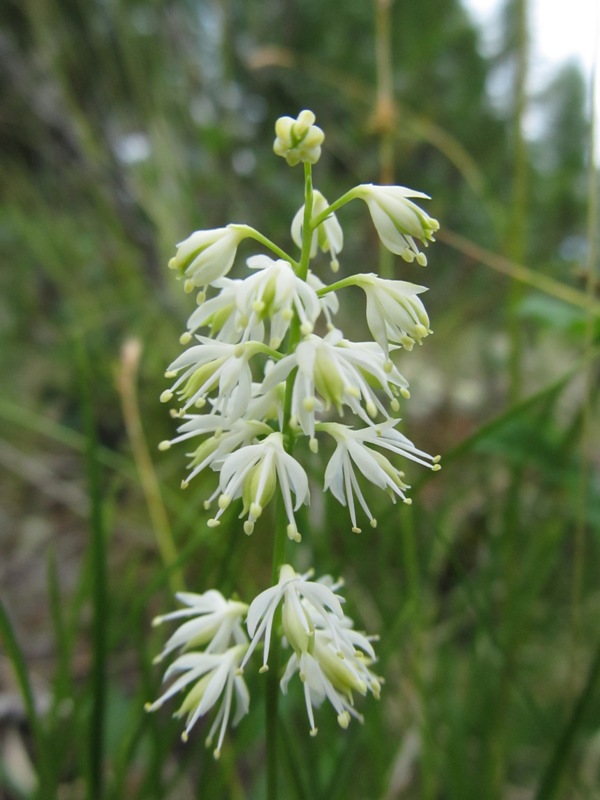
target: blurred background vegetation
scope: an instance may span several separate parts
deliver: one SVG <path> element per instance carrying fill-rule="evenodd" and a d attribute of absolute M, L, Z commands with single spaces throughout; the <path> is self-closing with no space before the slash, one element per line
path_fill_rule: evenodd
<path fill-rule="evenodd" d="M 597 177 L 590 162 L 588 88 L 576 65 L 565 64 L 534 98 L 527 94 L 527 0 L 506 2 L 496 52 L 482 55 L 475 27 L 459 1 L 279 0 L 7 0 L 0 9 L 0 149 L 3 165 L 0 183 L 0 431 L 0 563 L 4 649 L 0 659 L 0 790 L 5 798 L 260 798 L 264 796 L 261 676 L 251 675 L 252 712 L 230 736 L 219 765 L 203 747 L 202 724 L 185 747 L 168 711 L 147 717 L 142 703 L 157 696 L 161 674 L 151 663 L 165 635 L 151 630 L 152 615 L 173 608 L 172 589 L 182 581 L 194 592 L 214 586 L 250 597 L 269 583 L 272 532 L 266 520 L 248 541 L 234 521 L 210 532 L 202 502 L 213 486 L 200 478 L 183 494 L 184 451 L 156 452 L 157 442 L 173 435 L 173 422 L 157 400 L 192 303 L 165 267 L 176 243 L 194 230 L 245 221 L 287 245 L 291 218 L 302 201 L 301 175 L 271 154 L 274 119 L 309 107 L 326 133 L 326 150 L 315 172 L 316 185 L 330 201 L 358 182 L 396 182 L 431 194 L 427 209 L 443 226 L 426 270 L 381 256 L 384 273 L 430 286 L 426 300 L 436 334 L 399 364 L 412 384 L 402 429 L 420 448 L 443 455 L 444 470 L 433 478 L 410 469 L 414 504 L 400 509 L 374 495 L 380 527 L 357 538 L 329 496 L 312 507 L 295 560 L 346 577 L 352 615 L 381 636 L 379 671 L 387 680 L 381 702 L 361 705 L 367 721 L 342 733 L 327 708 L 319 713 L 319 737 L 310 739 L 299 692 L 282 702 L 285 797 L 452 800 L 600 797 L 598 532 L 600 528 L 597 405 Z M 341 262 L 344 272 L 376 270 L 380 257 L 368 214 L 354 203 L 339 214 L 346 236 Z M 359 297 L 340 322 L 354 340 L 361 338 Z M 165 570 L 170 530 L 179 556 L 173 568 Z M 535 137 L 523 133 L 531 109 L 539 120 Z"/>

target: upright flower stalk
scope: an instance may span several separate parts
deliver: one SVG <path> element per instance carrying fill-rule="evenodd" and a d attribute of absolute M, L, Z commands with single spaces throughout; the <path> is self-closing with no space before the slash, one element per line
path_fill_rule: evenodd
<path fill-rule="evenodd" d="M 334 450 L 323 473 L 323 488 L 348 510 L 348 528 L 359 534 L 363 518 L 375 529 L 377 523 L 363 489 L 366 483 L 385 491 L 392 501 L 411 502 L 398 459 L 407 459 L 435 471 L 440 460 L 419 449 L 399 431 L 401 404 L 411 395 L 397 361 L 433 331 L 421 297 L 427 288 L 401 280 L 383 280 L 373 273 L 353 274 L 326 284 L 324 272 L 313 271 L 312 262 L 322 252 L 328 255 L 331 272 L 337 274 L 344 233 L 335 213 L 355 198 L 365 202 L 384 246 L 408 262 L 428 263 L 422 248 L 431 243 L 439 224 L 412 200 L 428 196 L 403 187 L 359 185 L 330 204 L 313 185 L 312 168 L 319 160 L 325 136 L 307 109 L 296 118 L 284 117 L 277 121 L 274 152 L 292 166 L 304 164 L 304 200 L 291 224 L 291 238 L 300 251 L 296 259 L 255 229 L 238 224 L 192 234 L 180 244 L 170 264 L 189 291 L 199 288 L 198 307 L 191 315 L 181 341 L 187 349 L 171 363 L 166 374 L 171 383 L 160 400 L 179 404 L 171 414 L 182 422 L 174 439 L 160 443 L 162 451 L 184 441 L 190 446 L 188 473 L 181 485 L 186 489 L 200 473 L 215 476 L 212 492 L 205 499 L 208 526 L 217 527 L 241 499 L 240 530 L 253 535 L 271 501 L 276 508 L 272 556 L 272 584 L 247 603 L 223 597 L 216 589 L 177 595 L 186 608 L 161 616 L 156 622 L 184 621 L 167 642 L 159 660 L 180 651 L 166 672 L 167 690 L 147 708 L 154 711 L 179 692 L 187 692 L 176 715 L 185 716 L 185 739 L 200 718 L 217 708 L 208 739 L 218 736 L 214 755 L 218 759 L 234 706 L 233 726 L 249 711 L 250 695 L 244 677 L 258 659 L 266 678 L 268 797 L 277 797 L 277 697 L 298 682 L 302 687 L 310 735 L 317 735 L 315 710 L 328 703 L 342 728 L 363 716 L 354 706 L 359 696 L 380 697 L 382 679 L 372 670 L 376 660 L 373 638 L 357 630 L 343 609 L 342 582 L 295 571 L 292 549 L 299 540 L 310 541 L 310 531 L 302 523 L 301 508 L 311 502 L 307 470 L 296 455 L 298 442 L 306 441 L 306 461 L 318 462 L 322 442 Z M 357 342 L 345 336 L 335 321 L 341 292 L 351 285 L 364 291 L 366 324 L 374 340 Z M 246 239 L 270 252 L 249 255 L 246 275 L 235 274 L 239 248 Z"/>

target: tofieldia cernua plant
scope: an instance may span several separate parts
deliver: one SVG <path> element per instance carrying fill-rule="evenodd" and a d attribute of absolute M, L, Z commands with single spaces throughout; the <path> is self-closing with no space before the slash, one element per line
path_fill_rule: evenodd
<path fill-rule="evenodd" d="M 181 341 L 188 348 L 171 363 L 166 374 L 171 383 L 160 400 L 177 403 L 178 435 L 160 445 L 162 450 L 184 441 L 191 449 L 185 488 L 202 472 L 215 475 L 214 491 L 204 505 L 215 510 L 207 524 L 216 528 L 236 500 L 242 500 L 243 531 L 249 536 L 270 502 L 278 496 L 280 525 L 274 537 L 273 584 L 248 603 L 226 598 L 216 589 L 176 596 L 183 607 L 156 619 L 156 623 L 179 621 L 158 660 L 177 654 L 164 675 L 168 688 L 147 710 L 155 710 L 176 695 L 184 695 L 176 715 L 185 718 L 184 739 L 201 716 L 215 714 L 207 741 L 218 759 L 228 724 L 235 725 L 249 711 L 250 697 L 243 673 L 258 658 L 261 673 L 268 670 L 274 650 L 289 654 L 279 685 L 283 693 L 298 678 L 303 688 L 310 733 L 316 735 L 315 709 L 328 702 L 343 729 L 360 714 L 355 707 L 356 695 L 380 696 L 381 680 L 372 669 L 376 659 L 372 638 L 359 631 L 343 610 L 342 583 L 327 576 L 314 580 L 312 570 L 302 575 L 285 556 L 285 540 L 301 541 L 298 510 L 311 502 L 306 468 L 294 455 L 299 439 L 307 439 L 309 458 L 318 459 L 319 442 L 330 438 L 334 450 L 323 472 L 323 485 L 348 511 L 352 531 L 359 532 L 362 517 L 377 525 L 357 476 L 406 503 L 410 502 L 397 456 L 407 458 L 435 471 L 440 459 L 421 451 L 398 430 L 400 398 L 409 398 L 408 384 L 391 357 L 399 351 L 409 351 L 432 331 L 421 297 L 425 287 L 399 280 L 385 280 L 370 272 L 336 279 L 344 234 L 335 213 L 351 200 L 364 200 L 383 245 L 408 262 L 427 263 L 424 251 L 439 225 L 413 201 L 428 196 L 400 186 L 358 185 L 331 204 L 312 185 L 312 166 L 317 163 L 325 136 L 307 109 L 296 118 L 282 117 L 277 121 L 274 151 L 292 166 L 303 163 L 305 183 L 304 202 L 291 223 L 291 238 L 301 251 L 294 257 L 256 230 L 240 223 L 193 233 L 179 245 L 169 265 L 183 280 L 186 292 L 198 291 L 198 303 Z M 335 321 L 344 288 L 357 285 L 364 293 L 370 341 L 348 340 Z M 253 240 L 269 252 L 249 256 L 245 278 L 229 278 L 241 241 Z M 327 284 L 310 267 L 319 250 L 328 254 L 335 281 Z"/>

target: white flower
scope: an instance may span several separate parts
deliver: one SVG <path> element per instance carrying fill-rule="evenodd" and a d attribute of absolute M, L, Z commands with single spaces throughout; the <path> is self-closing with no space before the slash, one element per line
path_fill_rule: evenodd
<path fill-rule="evenodd" d="M 260 672 L 267 670 L 270 645 L 277 610 L 281 606 L 282 635 L 293 650 L 281 683 L 282 690 L 286 693 L 290 678 L 298 671 L 303 682 L 306 706 L 313 736 L 317 733 L 312 710 L 327 698 L 337 712 L 339 725 L 347 727 L 351 716 L 360 717 L 353 707 L 353 691 L 365 694 L 369 691 L 378 698 L 380 690 L 380 680 L 369 669 L 369 664 L 376 659 L 373 648 L 367 636 L 354 630 L 352 620 L 343 614 L 341 603 L 343 599 L 333 591 L 342 583 L 334 583 L 326 576 L 317 581 L 309 580 L 311 573 L 299 574 L 288 564 L 281 567 L 278 583 L 258 595 L 250 605 L 247 616 L 247 626 L 251 643 L 242 663 L 243 668 L 259 642 L 264 639 L 263 663 Z"/>
<path fill-rule="evenodd" d="M 244 280 L 239 287 L 236 300 L 237 309 L 242 321 L 251 326 L 255 320 L 270 319 L 270 346 L 275 349 L 279 347 L 289 328 L 295 312 L 300 320 L 302 335 L 312 332 L 315 322 L 321 311 L 321 303 L 314 290 L 308 283 L 297 277 L 290 263 L 283 260 L 274 260 L 265 255 L 257 255 L 248 259 L 247 264 L 255 273 Z"/>
<path fill-rule="evenodd" d="M 386 490 L 394 502 L 397 496 L 410 505 L 410 500 L 406 498 L 405 491 L 410 487 L 402 481 L 404 473 L 395 468 L 388 458 L 373 449 L 368 444 L 381 447 L 397 454 L 402 455 L 435 471 L 440 469 L 439 457 L 432 457 L 416 448 L 407 438 L 393 428 L 399 420 L 389 420 L 382 425 L 356 430 L 337 423 L 319 423 L 317 429 L 332 436 L 336 442 L 336 448 L 326 468 L 324 483 L 324 491 L 329 490 L 342 505 L 348 507 L 354 532 L 360 533 L 361 529 L 357 525 L 355 502 L 355 496 L 369 519 L 371 526 L 375 527 L 377 523 L 370 510 L 359 484 L 356 471 L 366 479 L 380 488 Z"/>
<path fill-rule="evenodd" d="M 246 446 L 229 455 L 224 461 L 220 470 L 220 483 L 219 510 L 213 519 L 208 521 L 210 526 L 218 526 L 220 517 L 234 499 L 241 496 L 243 500 L 243 510 L 241 516 L 248 516 L 243 528 L 247 534 L 252 534 L 255 523 L 279 486 L 288 520 L 288 537 L 299 542 L 300 538 L 293 513 L 304 503 L 308 503 L 309 497 L 308 479 L 304 470 L 298 462 L 284 450 L 282 433 L 274 432 L 257 444 Z M 295 507 L 292 501 L 292 491 L 296 497 Z"/>
<path fill-rule="evenodd" d="M 321 145 L 325 138 L 322 130 L 314 124 L 315 116 L 310 110 L 302 110 L 296 120 L 287 116 L 280 117 L 276 122 L 275 127 L 276 137 L 273 148 L 275 154 L 285 158 L 289 166 L 293 166 L 301 162 L 306 162 L 314 165 L 319 159 L 321 152 Z"/>
<path fill-rule="evenodd" d="M 186 421 L 178 429 L 179 435 L 172 440 L 159 443 L 159 450 L 167 450 L 174 444 L 211 433 L 193 452 L 188 454 L 192 459 L 188 466 L 191 471 L 181 485 L 185 489 L 192 479 L 208 466 L 218 469 L 220 464 L 228 454 L 242 447 L 255 441 L 258 437 L 270 434 L 272 430 L 266 423 L 256 419 L 248 419 L 238 418 L 230 423 L 219 414 L 201 414 L 199 415 L 186 415 Z"/>
<path fill-rule="evenodd" d="M 223 228 L 196 231 L 183 241 L 178 244 L 176 254 L 169 262 L 169 268 L 177 270 L 179 274 L 186 277 L 186 291 L 192 291 L 194 286 L 205 286 L 222 277 L 228 273 L 233 263 L 239 243 L 248 236 L 248 228 L 244 225 L 231 224 Z"/>
<path fill-rule="evenodd" d="M 252 375 L 249 362 L 256 354 L 264 351 L 263 343 L 253 342 L 235 344 L 215 342 L 208 337 L 199 336 L 200 345 L 190 347 L 171 364 L 165 377 L 175 377 L 180 371 L 184 370 L 171 387 L 161 395 L 161 402 L 170 402 L 175 392 L 183 402 L 184 411 L 192 406 L 203 407 L 209 394 L 214 390 L 218 390 L 218 396 L 214 403 L 214 410 L 233 420 L 241 416 L 245 411 L 252 394 Z"/>
<path fill-rule="evenodd" d="M 285 357 L 272 368 L 266 377 L 263 386 L 267 389 L 283 381 L 294 368 L 298 368 L 292 395 L 292 415 L 305 434 L 314 439 L 315 412 L 334 406 L 341 416 L 345 404 L 356 414 L 368 423 L 379 412 L 388 417 L 387 411 L 377 396 L 375 388 L 382 390 L 390 400 L 392 409 L 398 410 L 397 394 L 408 397 L 407 382 L 388 360 L 378 344 L 370 342 L 354 343 L 344 339 L 340 330 L 332 330 L 323 338 L 313 335 L 306 337 L 297 347 L 293 353 Z"/>
<path fill-rule="evenodd" d="M 312 615 L 318 615 L 330 631 L 332 639 L 337 639 L 336 630 L 330 619 L 342 620 L 344 616 L 339 598 L 325 582 L 308 580 L 312 573 L 299 574 L 289 565 L 285 564 L 281 567 L 278 584 L 260 593 L 249 606 L 246 622 L 251 643 L 242 663 L 242 669 L 259 642 L 264 637 L 264 648 L 262 672 L 268 670 L 268 659 L 271 636 L 275 614 L 280 603 L 283 602 L 282 615 L 283 632 L 291 646 L 298 652 L 304 652 L 309 648 L 314 637 L 315 626 Z"/>
<path fill-rule="evenodd" d="M 433 235 L 439 228 L 439 223 L 408 198 L 412 197 L 429 199 L 428 195 L 401 186 L 379 186 L 371 184 L 362 184 L 353 191 L 353 195 L 362 199 L 367 203 L 373 222 L 384 245 L 392 252 L 400 256 L 409 263 L 416 259 L 420 265 L 426 265 L 427 261 L 425 254 L 419 251 L 414 239 L 420 239 L 426 246 L 428 241 L 434 241 Z"/>
<path fill-rule="evenodd" d="M 232 280 L 225 278 L 214 282 L 214 287 L 221 289 L 218 295 L 201 303 L 188 320 L 188 330 L 192 332 L 203 326 L 210 325 L 212 338 L 231 343 L 244 342 L 248 340 L 264 341 L 265 321 L 269 321 L 270 329 L 269 346 L 277 350 L 285 336 L 296 313 L 300 321 L 302 335 L 312 332 L 316 320 L 325 306 L 310 283 L 297 277 L 290 263 L 283 260 L 274 260 L 265 255 L 256 255 L 246 260 L 249 268 L 255 272 L 243 280 Z"/>
<path fill-rule="evenodd" d="M 408 350 L 412 349 L 415 341 L 421 343 L 422 339 L 430 333 L 428 316 L 423 304 L 417 296 L 428 288 L 403 281 L 382 279 L 373 274 L 358 274 L 353 277 L 353 283 L 364 290 L 366 297 L 366 311 L 367 323 L 375 340 L 389 359 L 389 342 L 401 344 Z"/>
<path fill-rule="evenodd" d="M 297 671 L 303 683 L 306 709 L 312 737 L 317 734 L 314 718 L 313 709 L 328 700 L 336 712 L 338 723 L 344 729 L 348 727 L 351 715 L 362 722 L 362 717 L 354 708 L 353 691 L 364 695 L 370 691 L 377 700 L 380 696 L 381 680 L 368 668 L 374 657 L 371 646 L 366 637 L 354 631 L 350 631 L 358 646 L 363 648 L 365 652 L 355 649 L 345 641 L 342 641 L 342 652 L 334 643 L 327 630 L 316 629 L 314 633 L 314 646 L 312 651 L 295 652 L 291 655 L 281 682 L 282 691 L 286 693 L 290 680 Z"/>
<path fill-rule="evenodd" d="M 167 642 L 161 654 L 154 661 L 161 661 L 175 649 L 181 649 L 185 651 L 206 645 L 204 652 L 224 652 L 231 643 L 242 644 L 248 641 L 241 624 L 241 620 L 246 614 L 248 607 L 245 603 L 225 599 L 218 590 L 210 590 L 202 594 L 183 592 L 177 593 L 176 598 L 187 607 L 155 618 L 152 622 L 154 626 L 177 619 L 188 619 L 172 635 Z"/>
<path fill-rule="evenodd" d="M 343 232 L 335 214 L 331 213 L 318 227 L 312 234 L 310 257 L 314 259 L 318 247 L 324 252 L 331 252 L 331 267 L 334 272 L 338 271 L 339 265 L 337 257 L 343 246 Z M 302 237 L 305 206 L 303 205 L 296 214 L 291 224 L 291 236 L 298 247 L 302 247 Z M 312 221 L 326 210 L 329 204 L 325 198 L 318 190 L 313 190 Z"/>
<path fill-rule="evenodd" d="M 213 757 L 219 758 L 223 740 L 231 712 L 233 697 L 235 693 L 236 711 L 232 723 L 234 727 L 249 710 L 249 692 L 240 671 L 240 666 L 248 647 L 247 642 L 233 646 L 221 653 L 197 652 L 185 653 L 177 658 L 165 672 L 164 682 L 183 672 L 154 703 L 145 705 L 147 711 L 155 711 L 174 695 L 192 685 L 183 702 L 175 714 L 176 718 L 186 716 L 186 726 L 182 737 L 185 742 L 191 729 L 199 718 L 209 712 L 222 696 L 221 703 L 205 744 L 210 747 L 215 732 L 219 727 L 219 735 Z"/>
<path fill-rule="evenodd" d="M 238 293 L 244 280 L 238 279 L 233 280 L 225 277 L 213 282 L 213 286 L 219 290 L 219 294 L 207 300 L 200 294 L 200 304 L 190 316 L 187 323 L 188 333 L 182 337 L 182 343 L 188 343 L 192 333 L 205 326 L 210 326 L 210 339 L 234 344 L 244 340 L 264 341 L 264 324 L 261 320 L 254 318 L 253 325 L 247 324 L 242 324 L 243 320 L 237 309 Z"/>

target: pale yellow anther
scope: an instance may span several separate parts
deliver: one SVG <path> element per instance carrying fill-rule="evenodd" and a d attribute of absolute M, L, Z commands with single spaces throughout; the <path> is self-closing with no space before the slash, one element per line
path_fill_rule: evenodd
<path fill-rule="evenodd" d="M 247 520 L 248 521 L 245 521 L 243 525 L 243 529 L 246 535 L 248 535 L 248 536 L 252 534 L 254 530 L 254 523 Z"/>
<path fill-rule="evenodd" d="M 432 471 L 439 471 L 441 468 L 441 464 L 437 463 L 436 463 L 431 467 Z"/>
<path fill-rule="evenodd" d="M 358 527 L 352 527 L 352 532 L 358 534 L 360 534 L 362 531 L 362 529 Z"/>
<path fill-rule="evenodd" d="M 377 520 L 374 518 L 373 517 L 370 521 L 370 524 L 372 528 L 376 528 L 377 526 Z"/>
<path fill-rule="evenodd" d="M 193 292 L 195 288 L 195 284 L 194 284 L 193 280 L 189 279 L 184 282 L 184 291 L 187 295 Z"/>
<path fill-rule="evenodd" d="M 400 390 L 400 394 L 406 399 L 408 399 L 410 398 L 410 394 L 409 390 L 405 388 L 401 388 Z"/>
<path fill-rule="evenodd" d="M 171 448 L 171 442 L 167 440 L 164 440 L 159 443 L 158 447 L 159 451 L 165 451 Z"/>
<path fill-rule="evenodd" d="M 281 315 L 284 320 L 288 322 L 292 320 L 294 313 L 292 309 L 290 308 L 286 308 L 282 311 Z"/>
<path fill-rule="evenodd" d="M 390 401 L 390 406 L 391 410 L 395 413 L 399 411 L 400 407 L 399 400 L 398 402 L 397 398 L 393 398 L 391 402 Z"/>
<path fill-rule="evenodd" d="M 167 379 L 172 379 L 176 377 L 177 373 L 176 371 L 169 371 L 169 370 L 164 373 L 164 377 Z"/>
<path fill-rule="evenodd" d="M 316 402 L 314 397 L 310 396 L 304 398 L 302 402 L 303 407 L 305 411 L 309 412 L 309 413 L 314 411 Z"/>
<path fill-rule="evenodd" d="M 230 495 L 221 494 L 218 499 L 218 507 L 223 511 L 227 509 L 230 504 L 232 499 Z"/>
<path fill-rule="evenodd" d="M 186 345 L 190 343 L 192 339 L 192 336 L 190 332 L 184 332 L 180 337 L 179 341 L 181 345 Z"/>
<path fill-rule="evenodd" d="M 384 371 L 387 375 L 388 374 L 392 371 L 393 367 L 393 365 L 392 361 L 388 359 L 384 364 Z"/>
<path fill-rule="evenodd" d="M 318 452 L 318 441 L 315 437 L 311 437 L 309 441 L 309 448 L 313 454 L 317 454 Z"/>
<path fill-rule="evenodd" d="M 189 485 L 189 482 L 185 479 L 183 479 L 180 484 L 180 488 L 183 490 L 187 489 Z"/>
<path fill-rule="evenodd" d="M 250 506 L 250 515 L 256 518 L 260 517 L 263 511 L 263 507 L 257 502 L 253 502 Z"/>
<path fill-rule="evenodd" d="M 309 335 L 313 330 L 313 326 L 307 321 L 301 325 L 301 326 L 300 330 L 302 335 L 305 336 Z"/>
<path fill-rule="evenodd" d="M 318 729 L 315 727 L 310 730 L 310 736 L 314 738 L 318 733 Z"/>
<path fill-rule="evenodd" d="M 212 518 L 207 521 L 207 526 L 210 528 L 214 528 L 219 526 L 221 521 L 215 518 Z"/>
<path fill-rule="evenodd" d="M 168 268 L 171 269 L 176 269 L 176 261 L 175 257 L 172 257 L 168 262 Z"/>
<path fill-rule="evenodd" d="M 287 536 L 291 541 L 300 542 L 302 538 L 295 525 L 290 523 L 287 527 Z"/>
<path fill-rule="evenodd" d="M 404 498 L 403 502 L 407 505 L 412 505 L 412 499 L 410 498 Z"/>
<path fill-rule="evenodd" d="M 425 254 L 421 252 L 420 251 L 416 258 L 417 263 L 421 266 L 423 266 L 423 267 L 427 265 L 427 258 Z"/>
<path fill-rule="evenodd" d="M 267 672 L 269 669 L 268 665 L 262 665 L 259 670 L 259 674 L 263 674 Z"/>
<path fill-rule="evenodd" d="M 342 729 L 347 729 L 350 721 L 350 717 L 349 712 L 345 711 L 339 715 L 338 715 L 337 719 L 338 723 Z"/>
<path fill-rule="evenodd" d="M 160 398 L 160 402 L 162 403 L 166 403 L 172 400 L 173 396 L 174 396 L 172 391 L 170 390 L 166 390 L 161 393 Z"/>

